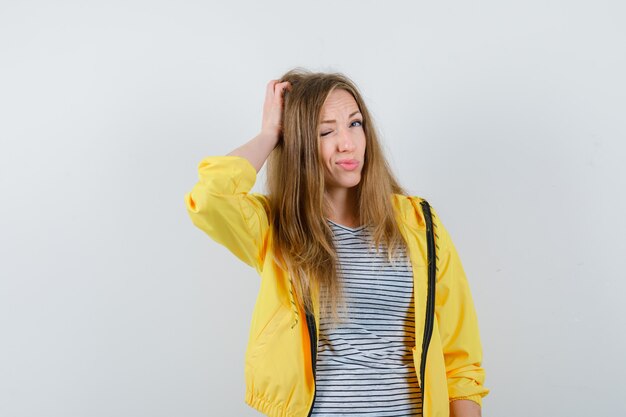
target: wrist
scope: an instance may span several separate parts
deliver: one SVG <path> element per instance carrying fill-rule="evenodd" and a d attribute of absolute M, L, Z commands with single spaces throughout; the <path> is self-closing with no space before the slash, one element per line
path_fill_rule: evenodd
<path fill-rule="evenodd" d="M 279 140 L 279 132 L 275 130 L 265 129 L 260 131 L 256 138 L 257 140 L 266 144 L 271 145 L 272 150 L 277 144 Z"/>

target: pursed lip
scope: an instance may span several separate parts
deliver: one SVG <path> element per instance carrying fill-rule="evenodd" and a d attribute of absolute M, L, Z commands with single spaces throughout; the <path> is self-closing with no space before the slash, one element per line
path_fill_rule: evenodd
<path fill-rule="evenodd" d="M 358 164 L 358 160 L 354 159 L 342 159 L 338 161 L 335 163 L 340 164 L 350 164 L 348 165 Z"/>

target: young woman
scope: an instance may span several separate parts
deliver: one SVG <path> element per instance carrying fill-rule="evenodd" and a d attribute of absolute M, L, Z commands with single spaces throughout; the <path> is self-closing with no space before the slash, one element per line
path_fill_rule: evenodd
<path fill-rule="evenodd" d="M 206 157 L 199 163 L 199 181 L 184 198 L 193 223 L 247 264 L 255 268 L 262 280 L 252 319 L 245 361 L 246 404 L 269 416 L 453 416 L 472 417 L 481 415 L 481 400 L 487 393 L 477 319 L 468 284 L 458 255 L 444 226 L 425 200 L 407 194 L 398 183 L 385 160 L 372 119 L 357 87 L 346 76 L 336 73 L 314 73 L 295 68 L 267 85 L 261 133 L 227 155 Z M 267 160 L 267 195 L 250 191 L 263 164 Z"/>

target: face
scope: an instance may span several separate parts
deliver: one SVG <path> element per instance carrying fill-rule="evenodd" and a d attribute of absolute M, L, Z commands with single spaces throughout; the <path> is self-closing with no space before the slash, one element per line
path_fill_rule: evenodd
<path fill-rule="evenodd" d="M 360 182 L 364 160 L 366 143 L 365 133 L 363 127 L 363 117 L 359 110 L 358 104 L 350 93 L 342 89 L 336 89 L 329 95 L 322 108 L 321 115 L 321 122 L 318 133 L 319 137 L 321 157 L 324 165 L 326 190 L 347 189 L 354 187 Z"/>

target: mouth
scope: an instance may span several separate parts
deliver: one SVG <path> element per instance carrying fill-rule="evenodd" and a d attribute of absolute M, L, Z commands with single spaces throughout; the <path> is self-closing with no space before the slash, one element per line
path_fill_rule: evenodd
<path fill-rule="evenodd" d="M 351 171 L 355 169 L 359 166 L 359 161 L 355 160 L 351 159 L 353 160 L 343 160 L 337 163 L 337 165 L 341 166 L 342 168 L 346 170 Z"/>

